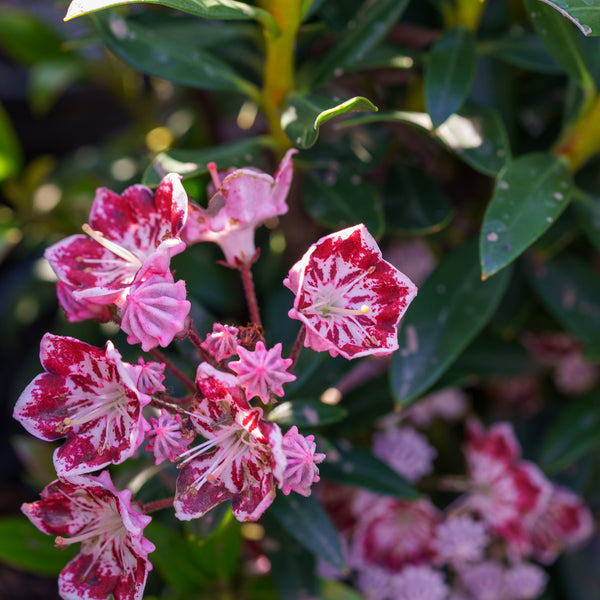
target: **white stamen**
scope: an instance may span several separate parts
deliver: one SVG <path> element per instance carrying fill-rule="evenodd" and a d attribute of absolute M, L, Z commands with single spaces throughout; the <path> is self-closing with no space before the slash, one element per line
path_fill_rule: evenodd
<path fill-rule="evenodd" d="M 105 238 L 104 233 L 94 230 L 87 223 L 82 226 L 82 230 L 93 239 L 112 252 L 126 261 L 135 265 L 139 268 L 144 264 L 131 252 L 125 248 L 114 242 Z"/>

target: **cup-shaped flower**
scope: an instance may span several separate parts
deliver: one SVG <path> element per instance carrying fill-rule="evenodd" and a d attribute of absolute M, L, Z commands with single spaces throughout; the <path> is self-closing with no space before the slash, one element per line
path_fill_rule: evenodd
<path fill-rule="evenodd" d="M 129 288 L 129 292 L 121 309 L 122 314 L 121 327 L 128 335 L 127 340 L 130 344 L 140 343 L 144 351 L 148 351 L 156 346 L 167 347 L 179 333 L 185 329 L 186 320 L 192 304 L 186 300 L 186 291 L 185 282 L 181 280 L 174 282 L 171 273 L 167 271 L 164 275 L 151 275 L 143 281 L 135 283 Z"/>
<path fill-rule="evenodd" d="M 283 359 L 281 355 L 283 345 L 279 343 L 272 348 L 267 350 L 263 342 L 258 340 L 254 350 L 248 350 L 240 346 L 237 350 L 240 360 L 230 362 L 227 366 L 238 375 L 237 380 L 245 388 L 248 399 L 257 396 L 267 405 L 271 399 L 271 393 L 281 398 L 284 394 L 282 384 L 293 381 L 297 378 L 286 370 L 292 365 L 292 359 Z"/>
<path fill-rule="evenodd" d="M 320 480 L 317 464 L 321 463 L 327 456 L 323 453 L 317 453 L 313 435 L 305 436 L 299 433 L 296 426 L 292 426 L 283 437 L 282 444 L 283 452 L 286 458 L 286 465 L 280 487 L 284 495 L 289 495 L 292 490 L 306 497 L 310 496 L 312 485 Z"/>
<path fill-rule="evenodd" d="M 184 437 L 181 428 L 181 416 L 176 413 L 173 417 L 163 408 L 158 419 L 150 417 L 151 428 L 146 435 L 148 443 L 145 449 L 152 452 L 155 457 L 155 464 L 158 465 L 167 459 L 171 462 L 175 462 L 179 455 L 184 452 L 192 441 L 192 437 Z"/>
<path fill-rule="evenodd" d="M 138 360 L 138 364 L 136 368 L 138 375 L 136 383 L 137 387 L 142 393 L 150 395 L 167 390 L 163 384 L 165 377 L 164 371 L 166 366 L 164 363 L 160 363 L 153 361 L 145 362 L 143 358 L 139 356 Z"/>
<path fill-rule="evenodd" d="M 89 224 L 84 225 L 84 230 L 88 235 L 73 235 L 48 248 L 45 255 L 59 279 L 68 286 L 74 299 L 80 301 L 86 300 L 98 304 L 122 304 L 132 283 L 154 273 L 168 272 L 170 258 L 184 250 L 186 246 L 178 237 L 186 221 L 188 200 L 178 175 L 170 174 L 162 180 L 155 193 L 141 184 L 132 186 L 119 195 L 105 188 L 98 189 L 89 215 Z"/>
<path fill-rule="evenodd" d="M 369 355 L 386 355 L 398 349 L 397 326 L 400 319 L 417 293 L 417 289 L 411 281 L 383 258 L 377 244 L 364 225 L 360 224 L 326 236 L 313 244 L 299 262 L 294 265 L 283 283 L 295 294 L 294 306 L 288 313 L 291 318 L 301 320 L 306 327 L 305 347 L 309 347 L 316 351 L 329 351 L 332 356 L 340 354 L 348 359 Z"/>
<path fill-rule="evenodd" d="M 98 470 L 112 463 L 118 464 L 131 457 L 142 442 L 147 424 L 142 414 L 142 408 L 152 399 L 137 388 L 138 367 L 122 361 L 119 353 L 109 341 L 103 350 L 73 338 L 46 334 L 41 341 L 40 359 L 45 372 L 37 376 L 22 393 L 15 406 L 14 417 L 34 436 L 49 441 L 66 438 L 65 443 L 54 452 L 54 465 L 59 477 L 71 476 Z"/>
<path fill-rule="evenodd" d="M 254 168 L 245 168 L 219 173 L 214 162 L 208 165 L 213 181 L 207 190 L 211 198 L 208 209 L 190 203 L 190 213 L 188 222 L 182 234 L 184 241 L 188 244 L 206 241 L 217 243 L 222 249 L 227 264 L 232 267 L 252 262 L 255 257 L 254 231 L 264 220 L 287 213 L 288 208 L 286 199 L 291 183 L 293 171 L 292 157 L 298 150 L 290 149 L 285 155 L 273 177 Z"/>
<path fill-rule="evenodd" d="M 131 506 L 131 490 L 116 491 L 107 470 L 98 476 L 80 475 L 54 481 L 43 490 L 39 501 L 22 505 L 22 511 L 38 529 L 49 535 L 56 535 L 56 547 L 63 548 L 71 544 L 81 542 L 80 551 L 66 566 L 59 575 L 59 593 L 64 600 L 108 600 L 110 596 L 117 600 L 142 600 L 147 574 L 153 568 L 146 556 L 155 549 L 153 544 L 143 536 L 143 531 L 152 518 L 139 513 Z"/>
<path fill-rule="evenodd" d="M 217 370 L 203 362 L 198 368 L 196 382 L 203 397 L 191 412 L 191 422 L 206 441 L 182 453 L 183 463 L 178 479 L 174 505 L 177 519 L 188 520 L 200 517 L 219 503 L 231 498 L 233 514 L 240 521 L 256 521 L 275 498 L 276 483 L 281 481 L 286 462 L 282 449 L 282 435 L 278 426 L 264 419 L 262 409 L 250 407 L 234 376 Z"/>

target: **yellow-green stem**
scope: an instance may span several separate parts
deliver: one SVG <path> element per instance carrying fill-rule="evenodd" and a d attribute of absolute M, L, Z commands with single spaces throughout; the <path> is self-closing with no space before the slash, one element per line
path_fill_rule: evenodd
<path fill-rule="evenodd" d="M 296 38 L 301 16 L 301 0 L 261 0 L 259 5 L 271 13 L 280 27 L 280 34 L 276 36 L 265 30 L 266 53 L 262 95 L 262 106 L 268 120 L 271 135 L 280 143 L 283 149 L 290 147 L 291 143 L 281 127 L 280 121 L 282 104 L 287 95 L 294 89 L 294 55 Z"/>
<path fill-rule="evenodd" d="M 447 27 L 458 26 L 462 25 L 474 32 L 477 30 L 486 1 L 487 0 L 455 0 L 454 10 L 448 10 L 449 6 L 444 12 Z"/>
<path fill-rule="evenodd" d="M 582 114 L 573 125 L 566 130 L 553 149 L 553 153 L 566 159 L 572 172 L 577 172 L 592 156 L 600 151 L 600 96 L 595 94 L 589 106 Z"/>

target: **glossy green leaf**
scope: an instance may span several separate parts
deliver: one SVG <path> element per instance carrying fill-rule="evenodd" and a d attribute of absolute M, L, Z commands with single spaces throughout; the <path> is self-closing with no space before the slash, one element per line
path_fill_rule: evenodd
<path fill-rule="evenodd" d="M 269 420 L 284 426 L 289 426 L 296 425 L 299 427 L 308 426 L 306 427 L 320 426 L 337 422 L 343 419 L 347 414 L 345 409 L 339 406 L 326 405 L 318 400 L 293 400 L 291 401 L 278 403 L 270 412 L 268 416 Z"/>
<path fill-rule="evenodd" d="M 532 23 L 536 32 L 556 61 L 561 65 L 570 76 L 575 78 L 584 89 L 593 89 L 594 85 L 584 60 L 581 48 L 575 28 L 549 5 L 537 0 L 524 0 L 526 8 L 529 13 Z"/>
<path fill-rule="evenodd" d="M 423 235 L 438 232 L 449 223 L 454 213 L 453 206 L 441 188 L 427 175 L 422 170 L 406 166 L 400 166 L 393 170 L 384 201 L 385 205 L 386 227 L 390 230 L 404 233 L 419 234 Z"/>
<path fill-rule="evenodd" d="M 497 38 L 484 44 L 482 48 L 483 52 L 503 61 L 521 68 L 535 72 L 555 74 L 564 72 L 563 68 L 559 65 L 548 51 L 538 36 L 534 34 L 527 33 L 519 28 L 505 36 Z"/>
<path fill-rule="evenodd" d="M 548 428 L 543 440 L 542 445 L 540 464 L 548 474 L 553 474 L 570 466 L 587 454 L 598 449 L 600 445 L 600 392 L 597 390 L 581 397 L 570 399 L 567 407 L 562 410 Z"/>
<path fill-rule="evenodd" d="M 567 163 L 560 158 L 549 154 L 536 153 L 521 157 L 512 162 L 499 174 L 494 192 L 486 210 L 480 236 L 480 248 L 482 271 L 484 277 L 488 277 L 502 269 L 518 257 L 550 227 L 567 206 L 571 198 L 573 186 L 572 178 Z"/>
<path fill-rule="evenodd" d="M 361 487 L 383 494 L 406 499 L 416 499 L 420 496 L 418 491 L 405 479 L 368 451 L 353 445 L 345 440 L 336 443 L 325 444 L 321 442 L 320 449 L 327 454 L 325 461 L 319 465 L 321 478 L 343 484 Z"/>
<path fill-rule="evenodd" d="M 396 23 L 409 4 L 409 0 L 366 0 L 353 20 L 349 22 L 346 29 L 330 50 L 314 69 L 310 76 L 308 84 L 310 89 L 316 88 L 353 63 L 357 59 L 362 58 L 382 40 Z"/>
<path fill-rule="evenodd" d="M 42 575 L 57 576 L 69 560 L 74 556 L 77 550 L 74 546 L 63 552 L 54 546 L 54 537 L 46 535 L 33 526 L 28 519 L 22 516 L 8 517 L 0 519 L 0 561 L 17 569 Z"/>
<path fill-rule="evenodd" d="M 500 115 L 496 110 L 467 103 L 457 114 L 453 114 L 438 128 L 434 129 L 430 116 L 425 113 L 406 111 L 389 111 L 349 119 L 343 126 L 349 126 L 374 122 L 401 122 L 413 125 L 435 135 L 445 147 L 474 169 L 487 175 L 496 175 L 510 160 L 511 154 L 508 136 Z"/>
<path fill-rule="evenodd" d="M 279 29 L 275 20 L 269 12 L 253 6 L 232 0 L 72 0 L 64 20 L 68 20 L 107 8 L 129 4 L 144 4 L 159 5 L 167 7 L 200 17 L 210 19 L 233 20 L 258 20 L 273 33 L 277 33 Z"/>
<path fill-rule="evenodd" d="M 191 48 L 181 44 L 177 35 L 172 31 L 161 31 L 160 27 L 143 25 L 136 19 L 126 19 L 116 13 L 108 11 L 97 14 L 93 18 L 104 43 L 118 56 L 126 62 L 144 73 L 162 78 L 180 84 L 196 88 L 212 90 L 238 91 L 253 96 L 257 95 L 253 85 L 238 75 L 232 67 L 201 47 Z"/>
<path fill-rule="evenodd" d="M 600 287 L 597 273 L 575 256 L 564 252 L 562 254 L 541 264 L 534 264 L 529 272 L 532 282 L 540 300 L 544 303 L 546 307 L 563 326 L 585 344 L 587 354 L 594 358 L 600 358 Z"/>
<path fill-rule="evenodd" d="M 580 227 L 584 232 L 590 241 L 600 250 L 600 196 L 593 196 L 577 189 L 574 194 L 574 201 L 573 206 L 577 221 Z"/>
<path fill-rule="evenodd" d="M 269 510 L 275 518 L 300 544 L 319 558 L 340 569 L 345 567 L 340 540 L 337 532 L 327 513 L 313 496 L 306 497 L 293 493 L 288 496 L 279 493 Z"/>
<path fill-rule="evenodd" d="M 270 574 L 279 593 L 278 600 L 306 600 L 310 598 L 318 598 L 318 582 L 316 574 L 316 561 L 313 553 L 305 549 L 287 529 L 280 524 L 273 514 L 271 506 L 261 519 L 266 528 L 266 541 L 265 548 L 271 564 Z M 262 595 L 256 600 L 262 600 Z"/>
<path fill-rule="evenodd" d="M 306 174 L 305 185 L 304 202 L 309 213 L 316 221 L 332 229 L 340 229 L 360 223 L 364 223 L 373 236 L 377 237 L 382 234 L 384 225 L 383 218 L 383 207 L 375 186 L 358 175 L 352 174 L 344 167 L 340 167 L 339 171 L 331 174 L 325 174 L 320 171 L 312 171 Z"/>
<path fill-rule="evenodd" d="M 350 112 L 363 111 L 376 113 L 377 109 L 366 97 L 355 97 L 341 103 L 337 100 L 321 96 L 307 96 L 295 93 L 289 96 L 284 106 L 281 118 L 281 126 L 294 145 L 304 149 L 313 146 L 318 137 L 320 125 L 334 117 Z"/>
<path fill-rule="evenodd" d="M 0 103 L 0 182 L 17 174 L 21 167 L 22 159 L 21 147 L 8 115 Z"/>
<path fill-rule="evenodd" d="M 207 164 L 214 161 L 220 170 L 232 167 L 241 167 L 255 163 L 263 148 L 269 144 L 269 138 L 254 137 L 198 150 L 172 150 L 158 154 L 142 176 L 142 183 L 148 186 L 155 187 L 166 174 L 172 172 L 180 174 L 184 179 L 208 173 Z"/>
<path fill-rule="evenodd" d="M 591 35 L 596 36 L 600 35 L 600 5 L 594 0 L 541 0 L 558 11 L 565 17 L 572 21 L 581 31 L 584 35 L 589 36 Z"/>
<path fill-rule="evenodd" d="M 488 322 L 494 313 L 506 289 L 511 276 L 511 271 L 506 269 L 487 281 L 481 281 L 475 241 L 465 244 L 443 258 L 434 272 L 421 287 L 403 319 L 399 340 L 400 350 L 393 355 L 391 371 L 391 386 L 397 403 L 407 405 L 421 396 L 435 383 Z"/>
<path fill-rule="evenodd" d="M 425 70 L 424 80 L 425 102 L 427 109 L 435 128 L 445 122 L 447 118 L 459 110 L 467 97 L 474 77 L 476 64 L 476 47 L 474 35 L 466 27 L 458 27 L 444 33 L 433 46 L 429 54 Z"/>

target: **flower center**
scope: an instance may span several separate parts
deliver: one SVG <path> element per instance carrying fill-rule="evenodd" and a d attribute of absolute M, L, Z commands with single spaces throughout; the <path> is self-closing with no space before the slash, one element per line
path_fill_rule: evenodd
<path fill-rule="evenodd" d="M 117 243 L 106 238 L 103 233 L 92 229 L 87 223 L 82 226 L 82 230 L 93 239 L 117 256 L 129 263 L 137 269 L 141 268 L 143 263 L 133 253 Z"/>

